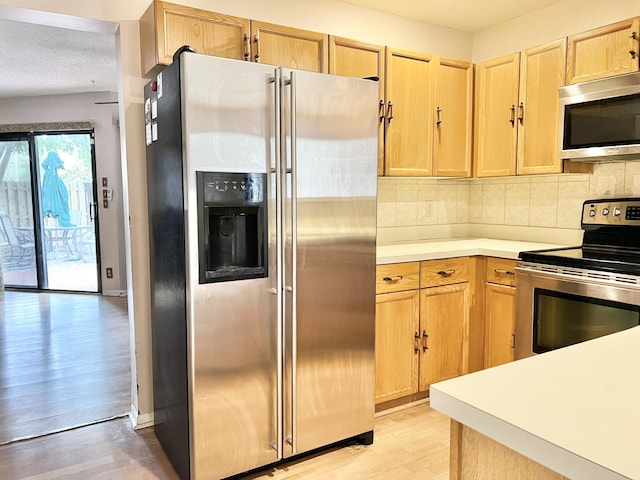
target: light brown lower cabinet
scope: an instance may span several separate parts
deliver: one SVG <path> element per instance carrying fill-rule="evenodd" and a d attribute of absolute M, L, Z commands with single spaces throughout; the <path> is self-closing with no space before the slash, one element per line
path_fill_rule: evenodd
<path fill-rule="evenodd" d="M 484 323 L 485 327 L 484 350 L 484 367 L 487 368 L 514 361 L 515 333 L 515 304 L 516 300 L 515 271 L 515 260 L 493 258 L 489 257 L 487 261 L 487 282 L 485 286 L 485 304 Z"/>
<path fill-rule="evenodd" d="M 411 395 L 417 391 L 418 369 L 418 357 L 414 352 L 414 332 L 419 329 L 419 290 L 406 291 L 382 294 L 376 295 L 376 334 L 375 349 L 376 367 L 375 402 L 380 403 Z"/>
<path fill-rule="evenodd" d="M 375 403 L 380 404 L 427 391 L 432 383 L 468 372 L 468 352 L 469 310 L 471 294 L 469 278 L 469 258 L 452 259 L 377 266 L 376 324 L 376 382 Z"/>
<path fill-rule="evenodd" d="M 468 348 L 470 285 L 469 281 L 451 285 L 420 289 L 420 332 L 421 340 L 419 348 L 420 360 L 419 369 L 420 373 L 419 390 L 426 391 L 432 383 L 448 379 L 468 372 Z"/>
<path fill-rule="evenodd" d="M 534 461 L 455 420 L 451 420 L 450 435 L 450 480 L 471 480 L 480 479 L 503 480 L 521 479 L 534 480 L 568 480 L 567 478 Z"/>
<path fill-rule="evenodd" d="M 515 307 L 516 287 L 487 283 L 485 287 L 485 344 L 484 367 L 487 368 L 514 361 Z"/>

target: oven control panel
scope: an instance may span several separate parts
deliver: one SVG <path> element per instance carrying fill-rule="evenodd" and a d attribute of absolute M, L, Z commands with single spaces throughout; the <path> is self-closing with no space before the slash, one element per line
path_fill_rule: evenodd
<path fill-rule="evenodd" d="M 625 199 L 609 199 L 587 200 L 583 205 L 582 218 L 581 222 L 583 226 L 611 225 L 632 226 L 640 226 L 640 198 L 627 198 Z"/>

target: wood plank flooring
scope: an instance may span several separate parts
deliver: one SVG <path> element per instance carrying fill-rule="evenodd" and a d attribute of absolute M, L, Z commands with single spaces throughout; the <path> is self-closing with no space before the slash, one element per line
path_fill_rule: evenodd
<path fill-rule="evenodd" d="M 127 414 L 130 408 L 130 361 L 129 330 L 126 297 L 103 297 L 99 295 L 27 292 L 8 290 L 0 294 L 0 444 L 88 424 L 93 422 Z"/>
<path fill-rule="evenodd" d="M 444 480 L 449 478 L 449 418 L 423 404 L 376 418 L 374 444 L 366 447 L 356 444 L 325 451 L 295 462 L 265 469 L 243 478 L 254 480 L 302 479 L 307 480 L 390 480 L 409 479 Z M 16 480 L 44 480 L 53 479 L 78 480 L 129 479 L 142 480 L 151 479 L 174 480 L 178 478 L 163 452 L 151 428 L 133 432 L 127 418 L 110 421 L 21 442 L 0 446 L 0 478 Z"/>

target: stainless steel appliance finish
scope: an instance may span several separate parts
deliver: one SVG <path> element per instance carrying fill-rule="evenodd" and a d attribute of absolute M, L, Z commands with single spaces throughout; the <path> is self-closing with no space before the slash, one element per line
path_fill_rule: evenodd
<path fill-rule="evenodd" d="M 640 72 L 635 72 L 566 86 L 559 88 L 559 121 L 558 150 L 560 158 L 586 162 L 598 162 L 627 160 L 640 158 L 640 132 L 637 122 L 637 114 L 640 109 Z"/>
<path fill-rule="evenodd" d="M 584 202 L 581 217 L 581 224 L 584 231 L 582 246 L 552 249 L 520 253 L 520 261 L 516 269 L 516 329 L 515 358 L 522 358 L 629 328 L 640 324 L 640 199 L 634 198 L 588 200 Z"/>
<path fill-rule="evenodd" d="M 551 331 L 551 343 L 562 344 L 564 336 L 566 342 L 577 343 L 637 325 L 640 311 L 640 277 L 636 276 L 536 263 L 519 262 L 516 268 L 517 287 L 515 359 L 524 358 L 535 354 L 536 345 L 540 348 L 545 343 L 536 332 L 536 322 L 546 324 L 544 328 Z M 536 292 L 541 292 L 547 296 L 569 300 L 563 309 L 562 304 L 553 304 L 544 308 L 536 297 Z"/>
<path fill-rule="evenodd" d="M 187 365 L 190 477 L 200 479 L 224 478 L 357 435 L 365 442 L 372 442 L 374 406 L 375 250 L 376 225 L 377 85 L 371 81 L 297 71 L 187 53 L 179 58 L 180 71 L 185 229 Z M 196 192 L 196 172 L 265 173 L 267 177 L 268 276 L 261 278 L 211 283 L 199 283 L 198 206 Z"/>

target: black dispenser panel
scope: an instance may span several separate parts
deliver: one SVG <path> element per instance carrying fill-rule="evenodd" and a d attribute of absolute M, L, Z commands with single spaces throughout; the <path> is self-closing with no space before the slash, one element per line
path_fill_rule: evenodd
<path fill-rule="evenodd" d="M 199 283 L 207 283 L 267 277 L 267 225 L 266 174 L 246 173 L 231 173 L 197 172 L 197 183 L 199 246 Z"/>

